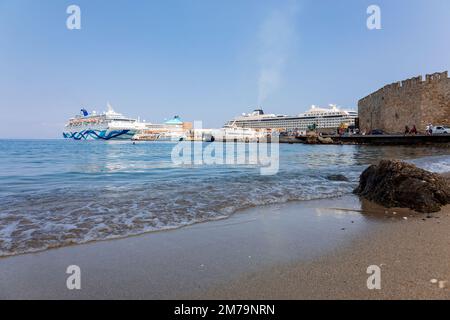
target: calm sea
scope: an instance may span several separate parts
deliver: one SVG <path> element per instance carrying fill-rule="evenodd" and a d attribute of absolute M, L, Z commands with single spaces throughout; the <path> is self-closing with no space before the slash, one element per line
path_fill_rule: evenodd
<path fill-rule="evenodd" d="M 429 170 L 440 172 L 450 171 L 450 149 L 431 147 L 316 146 L 300 145 L 280 145 L 280 161 L 278 174 L 270 176 L 261 176 L 259 167 L 252 165 L 175 165 L 170 157 L 174 143 L 145 143 L 55 140 L 0 140 L 0 256 L 12 255 L 78 243 L 122 237 L 160 230 L 177 228 L 194 223 L 225 218 L 242 209 L 269 204 L 335 197 L 351 193 L 357 183 L 359 175 L 364 168 L 382 158 L 407 159 Z M 344 174 L 350 181 L 331 181 L 326 177 L 332 174 Z"/>

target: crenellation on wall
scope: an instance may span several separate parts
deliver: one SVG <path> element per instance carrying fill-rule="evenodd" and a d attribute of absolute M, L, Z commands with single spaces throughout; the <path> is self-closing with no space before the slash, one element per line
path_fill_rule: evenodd
<path fill-rule="evenodd" d="M 374 129 L 380 129 L 390 133 L 397 133 L 404 132 L 405 126 L 411 127 L 415 124 L 419 131 L 423 131 L 428 123 L 450 125 L 450 81 L 447 70 L 445 72 L 430 74 L 425 76 L 425 80 L 420 76 L 389 84 L 360 100 L 358 104 L 360 122 L 360 130 L 368 132 Z"/>
<path fill-rule="evenodd" d="M 409 79 L 403 80 L 401 83 L 403 88 L 404 87 L 413 88 L 419 85 L 423 82 L 422 80 L 422 76 L 417 76 L 419 77 L 414 77 Z"/>
<path fill-rule="evenodd" d="M 426 76 L 426 82 L 434 82 L 439 81 L 448 80 L 448 71 L 446 71 L 441 73 L 437 73 L 431 74 Z"/>

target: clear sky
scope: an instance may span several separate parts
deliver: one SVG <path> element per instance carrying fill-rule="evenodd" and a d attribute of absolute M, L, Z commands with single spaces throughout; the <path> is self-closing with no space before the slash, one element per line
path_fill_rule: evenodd
<path fill-rule="evenodd" d="M 85 106 L 88 110 L 105 111 L 107 100 L 120 112 L 152 122 L 160 122 L 177 114 L 187 121 L 204 120 L 204 127 L 221 127 L 226 120 L 260 106 L 268 113 L 297 114 L 306 110 L 313 104 L 324 105 L 335 103 L 346 108 L 356 109 L 358 99 L 388 83 L 418 75 L 450 69 L 450 0 L 303 0 L 293 1 L 271 0 L 158 0 L 139 1 L 73 0 L 0 0 L 0 138 L 60 138 L 66 120 Z M 382 30 L 370 30 L 366 27 L 367 7 L 376 3 L 381 9 Z M 67 7 L 76 3 L 81 9 L 81 30 L 66 29 Z"/>

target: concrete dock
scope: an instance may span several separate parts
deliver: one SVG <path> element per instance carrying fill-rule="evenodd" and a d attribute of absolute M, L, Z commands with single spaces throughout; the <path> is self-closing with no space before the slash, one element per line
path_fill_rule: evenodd
<path fill-rule="evenodd" d="M 439 144 L 443 144 L 450 143 L 450 135 L 363 135 L 354 135 L 352 136 L 342 136 L 332 137 L 334 141 L 345 143 L 354 144 L 386 145 L 416 145 Z"/>

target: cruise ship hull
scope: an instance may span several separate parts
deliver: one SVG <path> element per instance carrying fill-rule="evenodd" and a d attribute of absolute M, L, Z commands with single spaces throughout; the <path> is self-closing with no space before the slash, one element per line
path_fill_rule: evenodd
<path fill-rule="evenodd" d="M 131 140 L 135 134 L 136 130 L 125 129 L 119 130 L 93 130 L 87 129 L 89 130 L 84 130 L 77 132 L 64 132 L 63 137 L 67 139 L 82 140 Z"/>

